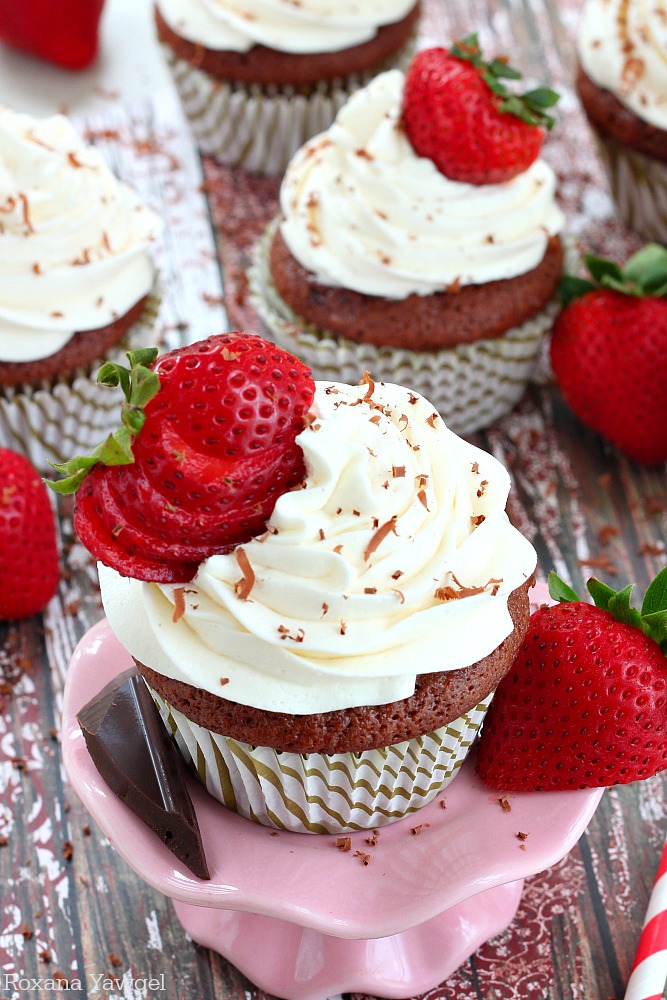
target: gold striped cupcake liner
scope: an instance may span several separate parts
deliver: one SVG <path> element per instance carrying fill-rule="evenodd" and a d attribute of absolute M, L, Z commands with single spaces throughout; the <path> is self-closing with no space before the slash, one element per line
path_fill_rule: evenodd
<path fill-rule="evenodd" d="M 95 380 L 96 372 L 105 359 L 126 364 L 125 351 L 153 345 L 156 339 L 154 329 L 160 302 L 159 294 L 155 291 L 149 296 L 142 315 L 108 357 L 89 367 L 80 369 L 72 378 L 45 382 L 38 387 L 24 385 L 0 390 L 0 445 L 25 455 L 40 472 L 53 472 L 50 463 L 63 463 L 77 454 L 89 452 L 120 426 L 120 409 L 124 397 L 121 389 L 98 385 Z"/>
<path fill-rule="evenodd" d="M 458 435 L 467 435 L 486 427 L 512 409 L 521 398 L 535 368 L 540 348 L 560 308 L 555 299 L 532 319 L 496 338 L 434 351 L 423 352 L 356 343 L 308 324 L 287 305 L 277 292 L 271 276 L 269 260 L 270 246 L 279 222 L 274 219 L 257 244 L 248 277 L 250 299 L 269 336 L 280 346 L 292 352 L 310 366 L 316 379 L 356 383 L 366 369 L 375 380 L 397 383 L 420 393 L 436 407 L 448 427 Z M 576 273 L 578 262 L 572 241 L 564 237 L 567 270 Z"/>
<path fill-rule="evenodd" d="M 164 723 L 175 739 L 183 755 L 207 790 L 228 808 L 259 824 L 292 832 L 319 834 L 337 834 L 384 826 L 410 814 L 432 801 L 455 777 L 479 731 L 493 693 L 468 712 L 435 732 L 389 747 L 356 753 L 326 754 L 314 753 L 302 755 L 254 746 L 214 733 L 197 725 L 150 689 Z"/>
<path fill-rule="evenodd" d="M 415 50 L 415 35 L 396 55 L 371 72 L 340 78 L 333 82 L 317 85 L 309 95 L 300 94 L 290 87 L 265 87 L 239 84 L 218 80 L 176 56 L 170 48 L 163 45 L 163 51 L 195 140 L 201 152 L 213 157 L 223 164 L 270 175 L 281 175 L 296 151 L 310 138 L 328 128 L 353 92 L 363 86 L 379 72 L 393 68 L 406 69 Z"/>
<path fill-rule="evenodd" d="M 601 161 L 606 173 L 619 218 L 645 240 L 667 243 L 667 164 L 623 145 L 611 136 L 605 135 L 592 128 Z"/>

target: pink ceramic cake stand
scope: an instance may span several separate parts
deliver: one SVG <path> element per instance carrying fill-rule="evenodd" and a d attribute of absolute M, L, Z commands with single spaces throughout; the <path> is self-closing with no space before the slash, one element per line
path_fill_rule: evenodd
<path fill-rule="evenodd" d="M 132 664 L 104 620 L 87 632 L 73 655 L 65 691 L 62 746 L 67 774 L 83 802 L 121 856 L 146 882 L 172 899 L 181 924 L 194 940 L 221 953 L 261 989 L 289 1000 L 320 1000 L 344 992 L 359 992 L 387 998 L 412 998 L 448 978 L 480 945 L 510 924 L 519 905 L 523 879 L 556 863 L 571 849 L 589 824 L 603 790 L 509 795 L 510 811 L 503 810 L 497 795 L 479 783 L 470 759 L 449 789 L 415 815 L 382 829 L 376 846 L 368 844 L 368 833 L 353 833 L 348 853 L 336 848 L 336 837 L 270 831 L 225 809 L 193 779 L 190 788 L 212 877 L 209 882 L 198 880 L 108 788 L 93 765 L 75 717 L 79 709 L 118 673 Z"/>

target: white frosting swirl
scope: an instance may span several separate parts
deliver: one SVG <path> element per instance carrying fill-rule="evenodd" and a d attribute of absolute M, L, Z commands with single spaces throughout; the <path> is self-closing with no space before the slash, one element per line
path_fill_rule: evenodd
<path fill-rule="evenodd" d="M 180 588 L 186 609 L 179 618 L 174 587 L 139 583 L 100 566 L 103 602 L 111 627 L 125 647 L 140 661 L 167 676 L 260 709 L 305 714 L 397 700 L 412 695 L 417 673 L 457 670 L 493 651 L 513 629 L 507 606 L 508 595 L 532 574 L 537 560 L 532 546 L 510 523 L 504 510 L 510 486 L 509 474 L 497 460 L 451 433 L 426 399 L 396 385 L 377 384 L 370 403 L 365 397 L 369 388 L 318 382 L 313 410 L 316 419 L 297 439 L 305 455 L 307 475 L 304 487 L 279 497 L 265 535 L 241 546 L 255 579 L 249 592 L 239 591 L 243 561 L 238 552 L 208 558 L 192 583 Z"/>
<path fill-rule="evenodd" d="M 162 230 L 158 216 L 141 202 L 137 195 L 112 174 L 97 150 L 85 144 L 67 119 L 60 115 L 41 120 L 4 108 L 0 109 L 0 237 L 3 261 L 0 270 L 0 362 L 27 362 L 52 355 L 62 348 L 75 332 L 103 327 L 123 315 L 153 288 L 154 269 L 147 247 Z"/>
<path fill-rule="evenodd" d="M 368 86 L 354 94 L 340 111 L 333 126 L 307 143 L 292 159 L 281 187 L 282 234 L 292 255 L 323 284 L 387 298 L 402 299 L 413 293 L 425 295 L 444 290 L 453 283 L 470 284 L 515 277 L 536 267 L 544 257 L 548 236 L 560 232 L 565 219 L 554 203 L 555 175 L 542 159 L 509 182 L 479 186 L 453 181 L 438 171 L 432 160 L 417 156 L 400 125 L 404 75 L 397 69 L 379 75 Z"/>
<path fill-rule="evenodd" d="M 667 130 L 667 0 L 587 0 L 583 8 L 579 26 L 578 45 L 580 60 L 585 73 L 594 83 L 610 91 L 641 119 L 663 130 Z"/>
<path fill-rule="evenodd" d="M 292 0 L 159 0 L 159 11 L 171 28 L 182 37 L 213 50 L 244 52 L 257 43 L 278 51 L 297 54 L 339 51 L 368 41 L 374 37 L 379 27 L 401 20 L 415 5 L 415 0 L 301 0 L 297 3 Z"/>

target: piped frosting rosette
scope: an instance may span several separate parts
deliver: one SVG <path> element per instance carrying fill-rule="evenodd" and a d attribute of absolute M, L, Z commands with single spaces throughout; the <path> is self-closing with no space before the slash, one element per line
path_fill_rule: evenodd
<path fill-rule="evenodd" d="M 0 273 L 0 443 L 25 453 L 41 469 L 51 461 L 62 461 L 76 451 L 88 449 L 116 425 L 119 397 L 112 391 L 102 398 L 91 377 L 93 365 L 87 364 L 39 384 L 2 386 L 2 364 L 38 362 L 60 352 L 77 332 L 98 330 L 117 322 L 145 298 L 145 307 L 115 350 L 119 360 L 128 346 L 142 346 L 151 342 L 158 303 L 155 270 L 148 247 L 161 233 L 162 223 L 131 189 L 112 174 L 98 150 L 85 143 L 65 116 L 57 115 L 42 120 L 0 108 L 0 221 L 4 253 Z"/>
<path fill-rule="evenodd" d="M 293 154 L 311 137 L 329 126 L 350 95 L 378 72 L 395 66 L 406 67 L 414 50 L 414 38 L 384 63 L 367 72 L 339 76 L 304 90 L 288 85 L 258 86 L 217 79 L 179 56 L 167 44 L 162 47 L 199 148 L 223 163 L 266 174 L 282 174 Z M 257 44 L 284 53 L 299 55 L 336 52 L 367 43 L 380 28 L 404 18 L 415 5 L 415 0 L 394 0 L 360 4 L 349 0 L 334 5 L 318 0 L 304 0 L 297 4 L 283 0 L 244 0 L 243 5 L 222 0 L 160 0 L 159 12 L 172 30 L 188 41 L 208 49 L 245 53 Z"/>
<path fill-rule="evenodd" d="M 304 486 L 279 497 L 265 533 L 232 552 L 207 558 L 192 583 L 180 588 L 134 581 L 100 566 L 103 601 L 112 629 L 134 657 L 162 675 L 255 708 L 301 716 L 410 698 L 418 673 L 459 670 L 490 654 L 514 630 L 507 597 L 530 578 L 535 566 L 535 551 L 506 518 L 509 473 L 494 458 L 454 436 L 427 400 L 396 385 L 374 385 L 368 380 L 358 387 L 318 382 L 312 423 L 296 438 L 305 455 L 307 474 Z M 397 745 L 357 753 L 300 755 L 244 744 L 196 725 L 156 694 L 162 716 L 209 791 L 247 817 L 281 828 L 312 832 L 336 832 L 390 822 L 427 803 L 454 777 L 479 729 L 489 698 L 437 731 Z"/>

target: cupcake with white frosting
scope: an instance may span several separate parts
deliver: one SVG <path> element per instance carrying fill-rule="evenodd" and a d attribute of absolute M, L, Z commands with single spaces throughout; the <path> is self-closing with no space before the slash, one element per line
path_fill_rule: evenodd
<path fill-rule="evenodd" d="M 413 48 L 419 9 L 419 0 L 340 0 L 335 5 L 321 0 L 240 0 L 158 0 L 155 14 L 158 34 L 200 150 L 224 163 L 261 173 L 282 174 L 293 153 L 309 138 L 328 126 L 351 93 L 380 71 L 407 63 Z"/>
<path fill-rule="evenodd" d="M 619 215 L 624 222 L 647 240 L 667 242 L 667 1 L 631 0 L 586 0 L 581 16 L 578 34 L 579 71 L 577 78 L 577 90 L 585 112 L 598 142 L 598 147 L 610 184 Z"/>
<path fill-rule="evenodd" d="M 396 69 L 381 75 L 349 100 L 329 130 L 309 141 L 292 159 L 279 193 L 281 212 L 259 245 L 251 278 L 252 300 L 272 337 L 309 363 L 317 377 L 352 379 L 361 366 L 380 378 L 402 382 L 429 397 L 453 431 L 466 434 L 485 426 L 510 409 L 522 395 L 542 341 L 558 309 L 554 293 L 563 268 L 563 215 L 556 203 L 555 172 L 541 157 L 512 179 L 501 183 L 472 184 L 448 178 L 429 158 L 417 155 L 402 126 L 404 74 Z"/>
<path fill-rule="evenodd" d="M 431 801 L 456 776 L 476 736 L 497 683 L 510 666 L 527 627 L 535 550 L 510 523 L 505 510 L 510 484 L 509 473 L 495 458 L 452 434 L 428 400 L 401 386 L 375 383 L 367 374 L 359 385 L 321 382 L 302 392 L 308 370 L 268 343 L 233 333 L 167 354 L 153 366 L 161 382 L 134 447 L 135 465 L 90 470 L 78 484 L 75 526 L 83 542 L 105 563 L 99 567 L 102 598 L 111 629 L 134 658 L 184 756 L 213 795 L 245 817 L 276 828 L 309 833 L 337 833 L 380 826 L 405 816 Z M 254 516 L 265 487 L 264 463 L 278 461 L 271 429 L 275 416 L 282 449 L 296 460 L 297 483 L 291 477 L 278 487 L 265 526 L 235 545 L 230 537 L 244 504 Z M 251 446 L 253 484 L 234 480 L 244 437 L 252 441 L 248 400 L 256 380 L 265 448 Z M 185 505 L 199 503 L 203 492 L 230 510 L 223 541 L 214 537 L 203 514 L 191 522 Z M 180 379 L 207 386 L 201 428 L 193 435 L 187 388 L 181 414 Z M 153 520 L 150 511 L 172 479 L 166 468 L 181 461 L 183 497 L 169 490 L 174 513 Z M 202 549 L 178 541 L 190 522 L 205 543 Z M 244 431 L 232 448 L 236 397 Z M 125 499 L 136 491 L 143 497 L 142 517 Z M 296 421 L 290 421 L 291 405 L 280 397 L 286 389 L 296 401 Z M 229 490 L 248 493 L 237 514 Z M 224 488 L 214 477 L 224 462 L 227 472 Z M 196 491 L 188 479 L 197 473 L 203 485 Z M 216 370 L 218 383 L 209 385 L 208 371 Z M 266 392 L 267 378 L 275 378 L 275 391 Z M 205 427 L 218 427 L 215 443 Z"/>
<path fill-rule="evenodd" d="M 157 309 L 154 291 L 156 277 L 149 246 L 161 233 L 161 221 L 130 189 L 113 175 L 96 149 L 85 144 L 70 122 L 61 114 L 42 120 L 0 108 L 0 238 L 3 250 L 0 266 L 0 444 L 25 453 L 41 470 L 86 447 L 115 426 L 116 395 L 102 396 L 90 375 L 102 360 L 122 356 L 128 346 L 141 346 L 155 338 L 152 330 Z"/>

